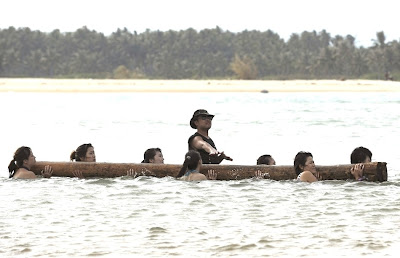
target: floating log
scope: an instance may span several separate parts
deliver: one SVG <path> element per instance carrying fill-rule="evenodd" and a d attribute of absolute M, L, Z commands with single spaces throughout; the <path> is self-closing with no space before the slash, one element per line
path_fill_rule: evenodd
<path fill-rule="evenodd" d="M 167 176 L 176 177 L 182 165 L 166 164 L 138 163 L 111 163 L 89 162 L 47 162 L 43 161 L 37 163 L 31 170 L 39 176 L 46 165 L 50 165 L 54 171 L 52 176 L 63 177 L 74 177 L 73 171 L 79 170 L 85 178 L 110 178 L 123 176 L 127 176 L 127 171 L 133 169 L 135 176 L 144 176 L 165 177 Z M 280 180 L 288 180 L 297 178 L 293 166 L 285 166 L 275 165 L 271 166 L 265 165 L 202 165 L 201 173 L 207 175 L 209 169 L 213 169 L 217 174 L 217 180 L 238 180 L 255 177 L 256 171 L 261 171 L 265 179 Z M 353 165 L 349 164 L 343 165 L 321 166 L 315 166 L 322 177 L 322 180 L 341 180 L 354 179 L 350 172 L 350 170 Z M 380 182 L 387 181 L 387 171 L 386 162 L 373 162 L 369 163 L 365 163 L 364 173 L 368 181 Z"/>

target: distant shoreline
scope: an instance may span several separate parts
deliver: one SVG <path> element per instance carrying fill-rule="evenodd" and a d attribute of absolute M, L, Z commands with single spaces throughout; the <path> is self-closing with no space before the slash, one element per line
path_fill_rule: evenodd
<path fill-rule="evenodd" d="M 249 80 L 246 81 L 242 80 L 123 80 L 101 79 L 43 79 L 29 78 L 25 79 L 4 78 L 0 78 L 0 92 L 56 92 L 65 93 L 72 92 L 152 92 L 400 92 L 400 82 L 392 81 L 356 80 L 348 80 L 344 81 L 334 80 Z"/>

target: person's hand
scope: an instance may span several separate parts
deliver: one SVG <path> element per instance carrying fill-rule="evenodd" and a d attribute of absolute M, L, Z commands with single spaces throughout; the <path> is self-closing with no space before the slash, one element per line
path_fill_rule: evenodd
<path fill-rule="evenodd" d="M 127 176 L 137 177 L 137 172 L 133 169 L 129 169 L 127 172 Z"/>
<path fill-rule="evenodd" d="M 224 159 L 231 161 L 232 161 L 234 160 L 230 157 L 226 155 L 225 154 L 224 152 L 220 152 L 219 155 L 221 157 Z"/>
<path fill-rule="evenodd" d="M 258 179 L 262 179 L 264 175 L 263 174 L 261 170 L 257 170 L 255 173 L 255 178 Z"/>
<path fill-rule="evenodd" d="M 320 173 L 319 172 L 315 172 L 317 173 L 313 174 L 319 182 L 320 181 L 322 180 L 322 177 Z"/>
<path fill-rule="evenodd" d="M 219 154 L 220 153 L 216 150 L 212 148 L 209 153 L 210 156 L 218 156 Z"/>
<path fill-rule="evenodd" d="M 74 176 L 79 178 L 80 179 L 84 179 L 84 177 L 82 171 L 78 170 L 74 170 L 73 172 L 72 170 L 72 173 Z"/>
<path fill-rule="evenodd" d="M 265 178 L 269 179 L 270 177 L 269 173 L 264 173 L 260 170 L 257 170 L 255 173 L 255 178 L 258 179 L 267 179 Z"/>
<path fill-rule="evenodd" d="M 41 171 L 41 175 L 46 178 L 50 178 L 52 175 L 53 171 L 51 167 L 52 166 L 47 165 L 43 168 L 45 169 Z"/>
<path fill-rule="evenodd" d="M 215 170 L 209 169 L 208 172 L 208 179 L 211 180 L 216 180 L 217 178 L 217 172 L 216 174 Z"/>
<path fill-rule="evenodd" d="M 358 180 L 363 177 L 364 165 L 365 164 L 359 163 L 357 164 L 355 164 L 351 169 L 351 173 L 354 177 L 357 181 Z"/>

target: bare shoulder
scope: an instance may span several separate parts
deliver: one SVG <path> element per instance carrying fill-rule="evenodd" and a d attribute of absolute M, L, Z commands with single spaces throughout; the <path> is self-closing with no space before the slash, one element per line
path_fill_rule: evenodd
<path fill-rule="evenodd" d="M 188 177 L 189 181 L 198 181 L 207 180 L 207 177 L 201 173 L 192 173 L 189 177 L 189 179 Z"/>
<path fill-rule="evenodd" d="M 188 177 L 187 176 L 183 176 L 177 179 L 180 179 L 178 180 L 184 181 L 188 181 Z"/>
<path fill-rule="evenodd" d="M 316 177 L 311 173 L 313 172 L 308 171 L 303 171 L 302 174 L 301 172 L 300 181 L 305 182 L 313 182 L 317 181 Z"/>
<path fill-rule="evenodd" d="M 197 149 L 201 149 L 204 144 L 206 143 L 201 136 L 195 136 L 191 141 L 190 143 L 189 143 L 191 147 L 193 147 Z"/>
<path fill-rule="evenodd" d="M 195 136 L 192 140 L 192 142 L 196 142 L 203 141 L 203 138 L 202 137 L 197 135 L 198 136 Z"/>
<path fill-rule="evenodd" d="M 22 171 L 20 170 L 18 171 L 17 171 L 13 178 L 18 179 L 35 179 L 38 177 L 31 171 L 26 170 Z"/>

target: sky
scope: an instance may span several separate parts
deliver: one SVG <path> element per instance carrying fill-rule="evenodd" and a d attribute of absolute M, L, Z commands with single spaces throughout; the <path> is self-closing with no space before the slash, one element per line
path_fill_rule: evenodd
<path fill-rule="evenodd" d="M 398 0 L 336 0 L 332 1 L 322 0 L 203 0 L 199 1 L 191 0 L 27 0 L 0 0 L 0 29 L 5 29 L 11 26 L 17 28 L 24 27 L 45 32 L 50 32 L 57 28 L 62 32 L 72 32 L 85 26 L 92 30 L 109 35 L 119 28 L 140 33 L 148 29 L 153 31 L 182 30 L 192 28 L 198 31 L 218 26 L 222 29 L 237 32 L 245 30 L 273 31 L 286 40 L 294 33 L 299 34 L 304 31 L 314 31 L 319 32 L 325 29 L 332 36 L 340 35 L 342 36 L 351 35 L 356 38 L 356 45 L 367 47 L 371 46 L 376 38 L 376 32 L 384 31 L 386 38 L 386 42 L 400 39 L 400 30 L 396 28 L 399 4 Z"/>

